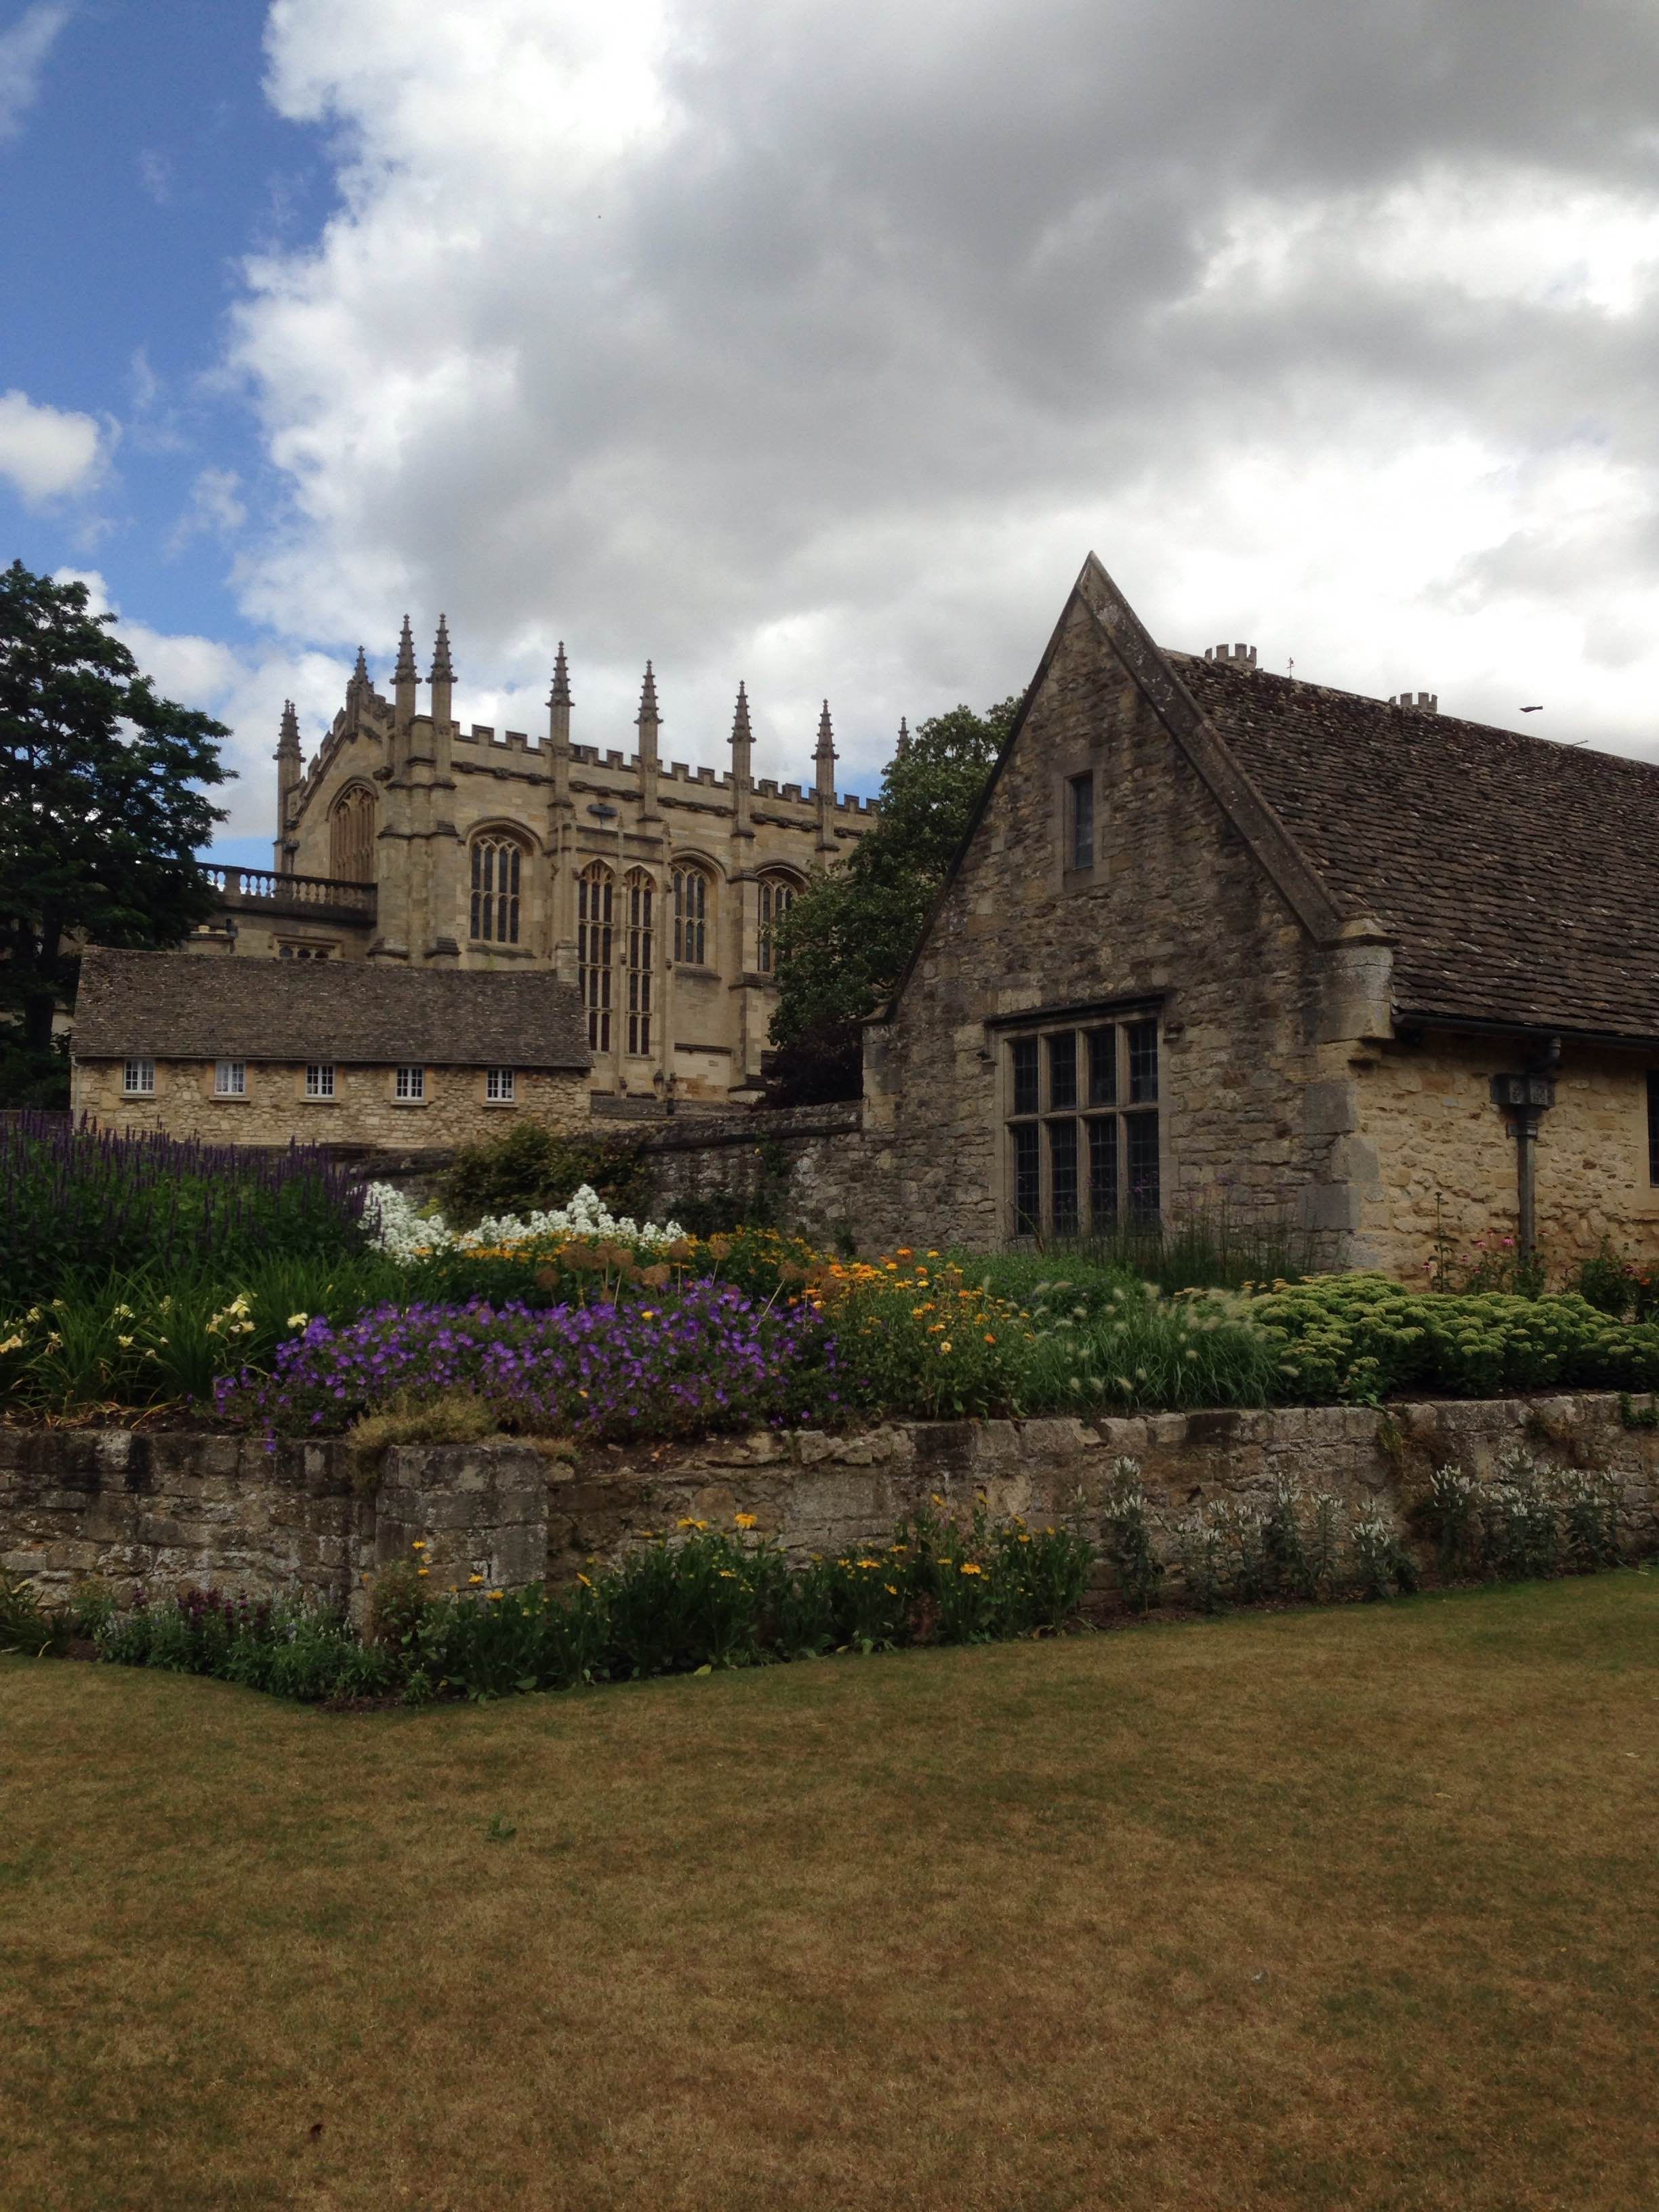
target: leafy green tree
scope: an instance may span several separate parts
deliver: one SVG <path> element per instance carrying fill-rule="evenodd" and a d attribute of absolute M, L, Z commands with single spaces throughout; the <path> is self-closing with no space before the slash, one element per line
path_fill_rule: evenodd
<path fill-rule="evenodd" d="M 881 782 L 880 819 L 847 858 L 797 898 L 777 933 L 779 1000 L 773 1018 L 773 1097 L 787 1103 L 857 1096 L 860 1081 L 860 1023 L 892 991 L 904 969 L 1022 701 L 1015 696 L 979 714 L 963 705 L 921 724 L 906 750 L 890 761 Z"/>
<path fill-rule="evenodd" d="M 158 696 L 126 647 L 112 634 L 112 616 L 89 614 L 85 585 L 33 574 L 16 561 L 0 577 L 0 1103 L 65 1103 L 66 1059 L 52 1041 L 53 1015 L 73 1004 L 80 948 L 87 943 L 141 947 L 174 945 L 213 910 L 214 894 L 194 854 L 224 817 L 201 789 L 225 781 L 217 744 L 230 733 L 220 722 Z"/>

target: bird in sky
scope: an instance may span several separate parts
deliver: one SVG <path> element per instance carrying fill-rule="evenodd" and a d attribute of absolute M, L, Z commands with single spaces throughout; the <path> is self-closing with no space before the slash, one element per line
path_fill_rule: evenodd
<path fill-rule="evenodd" d="M 1523 706 L 1517 710 L 1524 714 L 1528 714 L 1542 711 L 1541 704 Z"/>

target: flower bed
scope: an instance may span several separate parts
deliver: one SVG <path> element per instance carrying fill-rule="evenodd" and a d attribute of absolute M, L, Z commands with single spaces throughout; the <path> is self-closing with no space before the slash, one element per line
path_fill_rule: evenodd
<path fill-rule="evenodd" d="M 277 1437 L 337 1432 L 392 1397 L 408 1403 L 464 1390 L 478 1399 L 502 1425 L 521 1433 L 575 1436 L 590 1441 L 687 1435 L 736 1425 L 833 1419 L 840 1411 L 836 1348 L 818 1315 L 805 1304 L 768 1311 L 728 1285 L 684 1280 L 652 1303 L 610 1299 L 580 1306 L 384 1306 L 341 1329 L 319 1318 L 277 1349 L 270 1375 L 247 1369 L 216 1386 L 216 1410 L 233 1425 L 260 1427 L 272 1443 Z"/>

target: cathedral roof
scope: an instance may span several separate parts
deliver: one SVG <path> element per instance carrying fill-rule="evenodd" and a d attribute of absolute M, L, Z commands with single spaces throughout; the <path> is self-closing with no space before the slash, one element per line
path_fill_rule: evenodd
<path fill-rule="evenodd" d="M 584 1012 L 574 988 L 547 970 L 508 973 L 343 960 L 296 962 L 200 953 L 137 951 L 94 947 L 82 956 L 72 1045 L 77 1059 L 238 1060 L 262 1061 L 586 1070 L 591 1066 Z"/>

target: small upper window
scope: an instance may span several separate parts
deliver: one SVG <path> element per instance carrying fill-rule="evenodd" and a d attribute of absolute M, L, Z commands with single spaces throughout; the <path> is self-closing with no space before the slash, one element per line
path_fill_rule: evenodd
<path fill-rule="evenodd" d="M 277 949 L 279 957 L 303 960 L 323 960 L 329 957 L 330 947 L 325 945 L 311 945 L 281 944 Z"/>
<path fill-rule="evenodd" d="M 125 1094 L 133 1096 L 152 1096 L 155 1090 L 155 1062 L 150 1059 L 137 1059 L 125 1060 L 123 1087 Z"/>
<path fill-rule="evenodd" d="M 234 1060 L 220 1060 L 216 1065 L 214 1090 L 216 1096 L 241 1097 L 246 1094 L 246 1070 L 245 1062 Z"/>
<path fill-rule="evenodd" d="M 306 1070 L 306 1096 L 315 1098 L 333 1098 L 336 1094 L 335 1084 L 336 1070 L 333 1064 L 307 1064 Z"/>
<path fill-rule="evenodd" d="M 488 1102 L 509 1103 L 514 1099 L 514 1070 L 509 1067 L 495 1067 L 486 1070 L 485 1096 Z"/>
<path fill-rule="evenodd" d="M 1095 860 L 1094 778 L 1092 771 L 1070 778 L 1067 786 L 1067 866 L 1073 871 L 1092 871 Z"/>
<path fill-rule="evenodd" d="M 425 1096 L 425 1071 L 423 1066 L 401 1066 L 397 1068 L 395 1080 L 395 1096 L 398 1100 L 414 1101 L 423 1100 Z"/>

